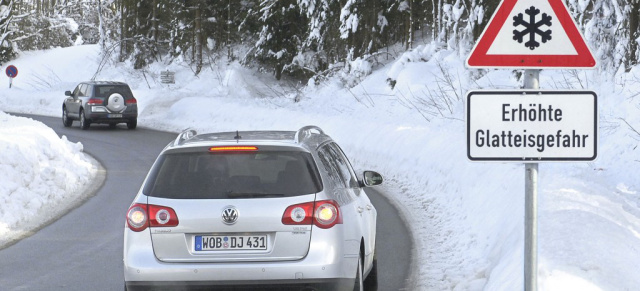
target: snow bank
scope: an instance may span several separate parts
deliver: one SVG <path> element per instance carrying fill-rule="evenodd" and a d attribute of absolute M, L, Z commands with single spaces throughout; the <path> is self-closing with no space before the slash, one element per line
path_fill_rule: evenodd
<path fill-rule="evenodd" d="M 85 191 L 96 175 L 98 165 L 82 153 L 82 144 L 69 142 L 65 137 L 59 138 L 54 131 L 43 124 L 27 118 L 15 117 L 0 111 L 0 170 L 3 174 L 0 178 L 0 248 L 16 239 L 23 236 L 47 223 L 52 219 L 61 214 L 68 208 L 85 198 Z"/>

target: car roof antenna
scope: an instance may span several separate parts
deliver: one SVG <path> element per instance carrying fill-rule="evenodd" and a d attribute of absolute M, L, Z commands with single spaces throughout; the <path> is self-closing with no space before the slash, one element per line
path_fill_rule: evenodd
<path fill-rule="evenodd" d="M 237 129 L 236 134 L 237 135 L 233 138 L 236 139 L 239 144 L 239 140 L 242 138 L 239 134 L 239 132 Z"/>

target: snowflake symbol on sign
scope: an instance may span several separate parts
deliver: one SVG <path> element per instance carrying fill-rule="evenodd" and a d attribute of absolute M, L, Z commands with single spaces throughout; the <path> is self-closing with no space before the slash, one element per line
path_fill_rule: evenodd
<path fill-rule="evenodd" d="M 536 35 L 540 35 L 542 43 L 545 43 L 553 38 L 551 37 L 552 31 L 549 29 L 543 32 L 540 28 L 545 24 L 549 28 L 552 24 L 552 17 L 543 12 L 542 19 L 536 23 L 536 16 L 540 14 L 540 10 L 532 6 L 524 12 L 529 15 L 529 22 L 525 21 L 522 13 L 520 13 L 516 16 L 513 17 L 513 25 L 517 28 L 520 24 L 526 28 L 523 31 L 513 30 L 513 39 L 521 43 L 526 35 L 529 35 L 529 40 L 524 44 L 532 51 L 541 45 L 536 39 Z"/>

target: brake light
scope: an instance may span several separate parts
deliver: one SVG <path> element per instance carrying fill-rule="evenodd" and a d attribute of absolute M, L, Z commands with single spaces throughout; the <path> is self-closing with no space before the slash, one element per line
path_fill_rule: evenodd
<path fill-rule="evenodd" d="M 96 98 L 92 98 L 88 100 L 87 105 L 101 105 L 103 104 L 103 100 L 101 99 Z"/>
<path fill-rule="evenodd" d="M 326 229 L 330 228 L 337 224 L 342 224 L 342 218 L 340 214 L 339 207 L 335 201 L 331 200 L 325 200 L 321 201 L 311 202 L 301 204 L 291 205 L 285 211 L 282 218 L 282 223 L 286 225 L 308 225 L 313 224 L 321 228 Z"/>
<path fill-rule="evenodd" d="M 332 227 L 337 224 L 342 224 L 342 218 L 339 211 L 339 207 L 335 201 L 331 200 L 317 201 L 314 213 L 314 224 L 320 228 L 327 229 Z"/>
<path fill-rule="evenodd" d="M 126 99 L 125 102 L 126 105 L 133 104 L 137 104 L 137 100 L 134 98 L 130 98 L 132 99 Z"/>
<path fill-rule="evenodd" d="M 234 151 L 257 151 L 258 149 L 257 147 L 253 146 L 217 146 L 216 147 L 212 147 L 208 150 L 211 152 Z"/>
<path fill-rule="evenodd" d="M 147 205 L 143 204 L 133 204 L 129 209 L 127 215 L 127 226 L 133 231 L 138 232 L 142 231 L 148 227 L 147 210 Z"/>
<path fill-rule="evenodd" d="M 157 205 L 135 204 L 129 208 L 127 215 L 127 225 L 132 231 L 139 232 L 144 230 L 148 227 L 171 227 L 176 226 L 180 223 L 175 212 L 172 208 Z"/>

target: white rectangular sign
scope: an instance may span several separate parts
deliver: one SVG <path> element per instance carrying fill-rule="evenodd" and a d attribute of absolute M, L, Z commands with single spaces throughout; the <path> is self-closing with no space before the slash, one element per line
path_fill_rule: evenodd
<path fill-rule="evenodd" d="M 473 161 L 507 161 L 530 162 L 553 161 L 594 161 L 597 156 L 598 133 L 597 95 L 591 91 L 553 91 L 524 90 L 520 91 L 472 91 L 467 94 L 466 116 L 467 120 L 467 157 Z"/>

